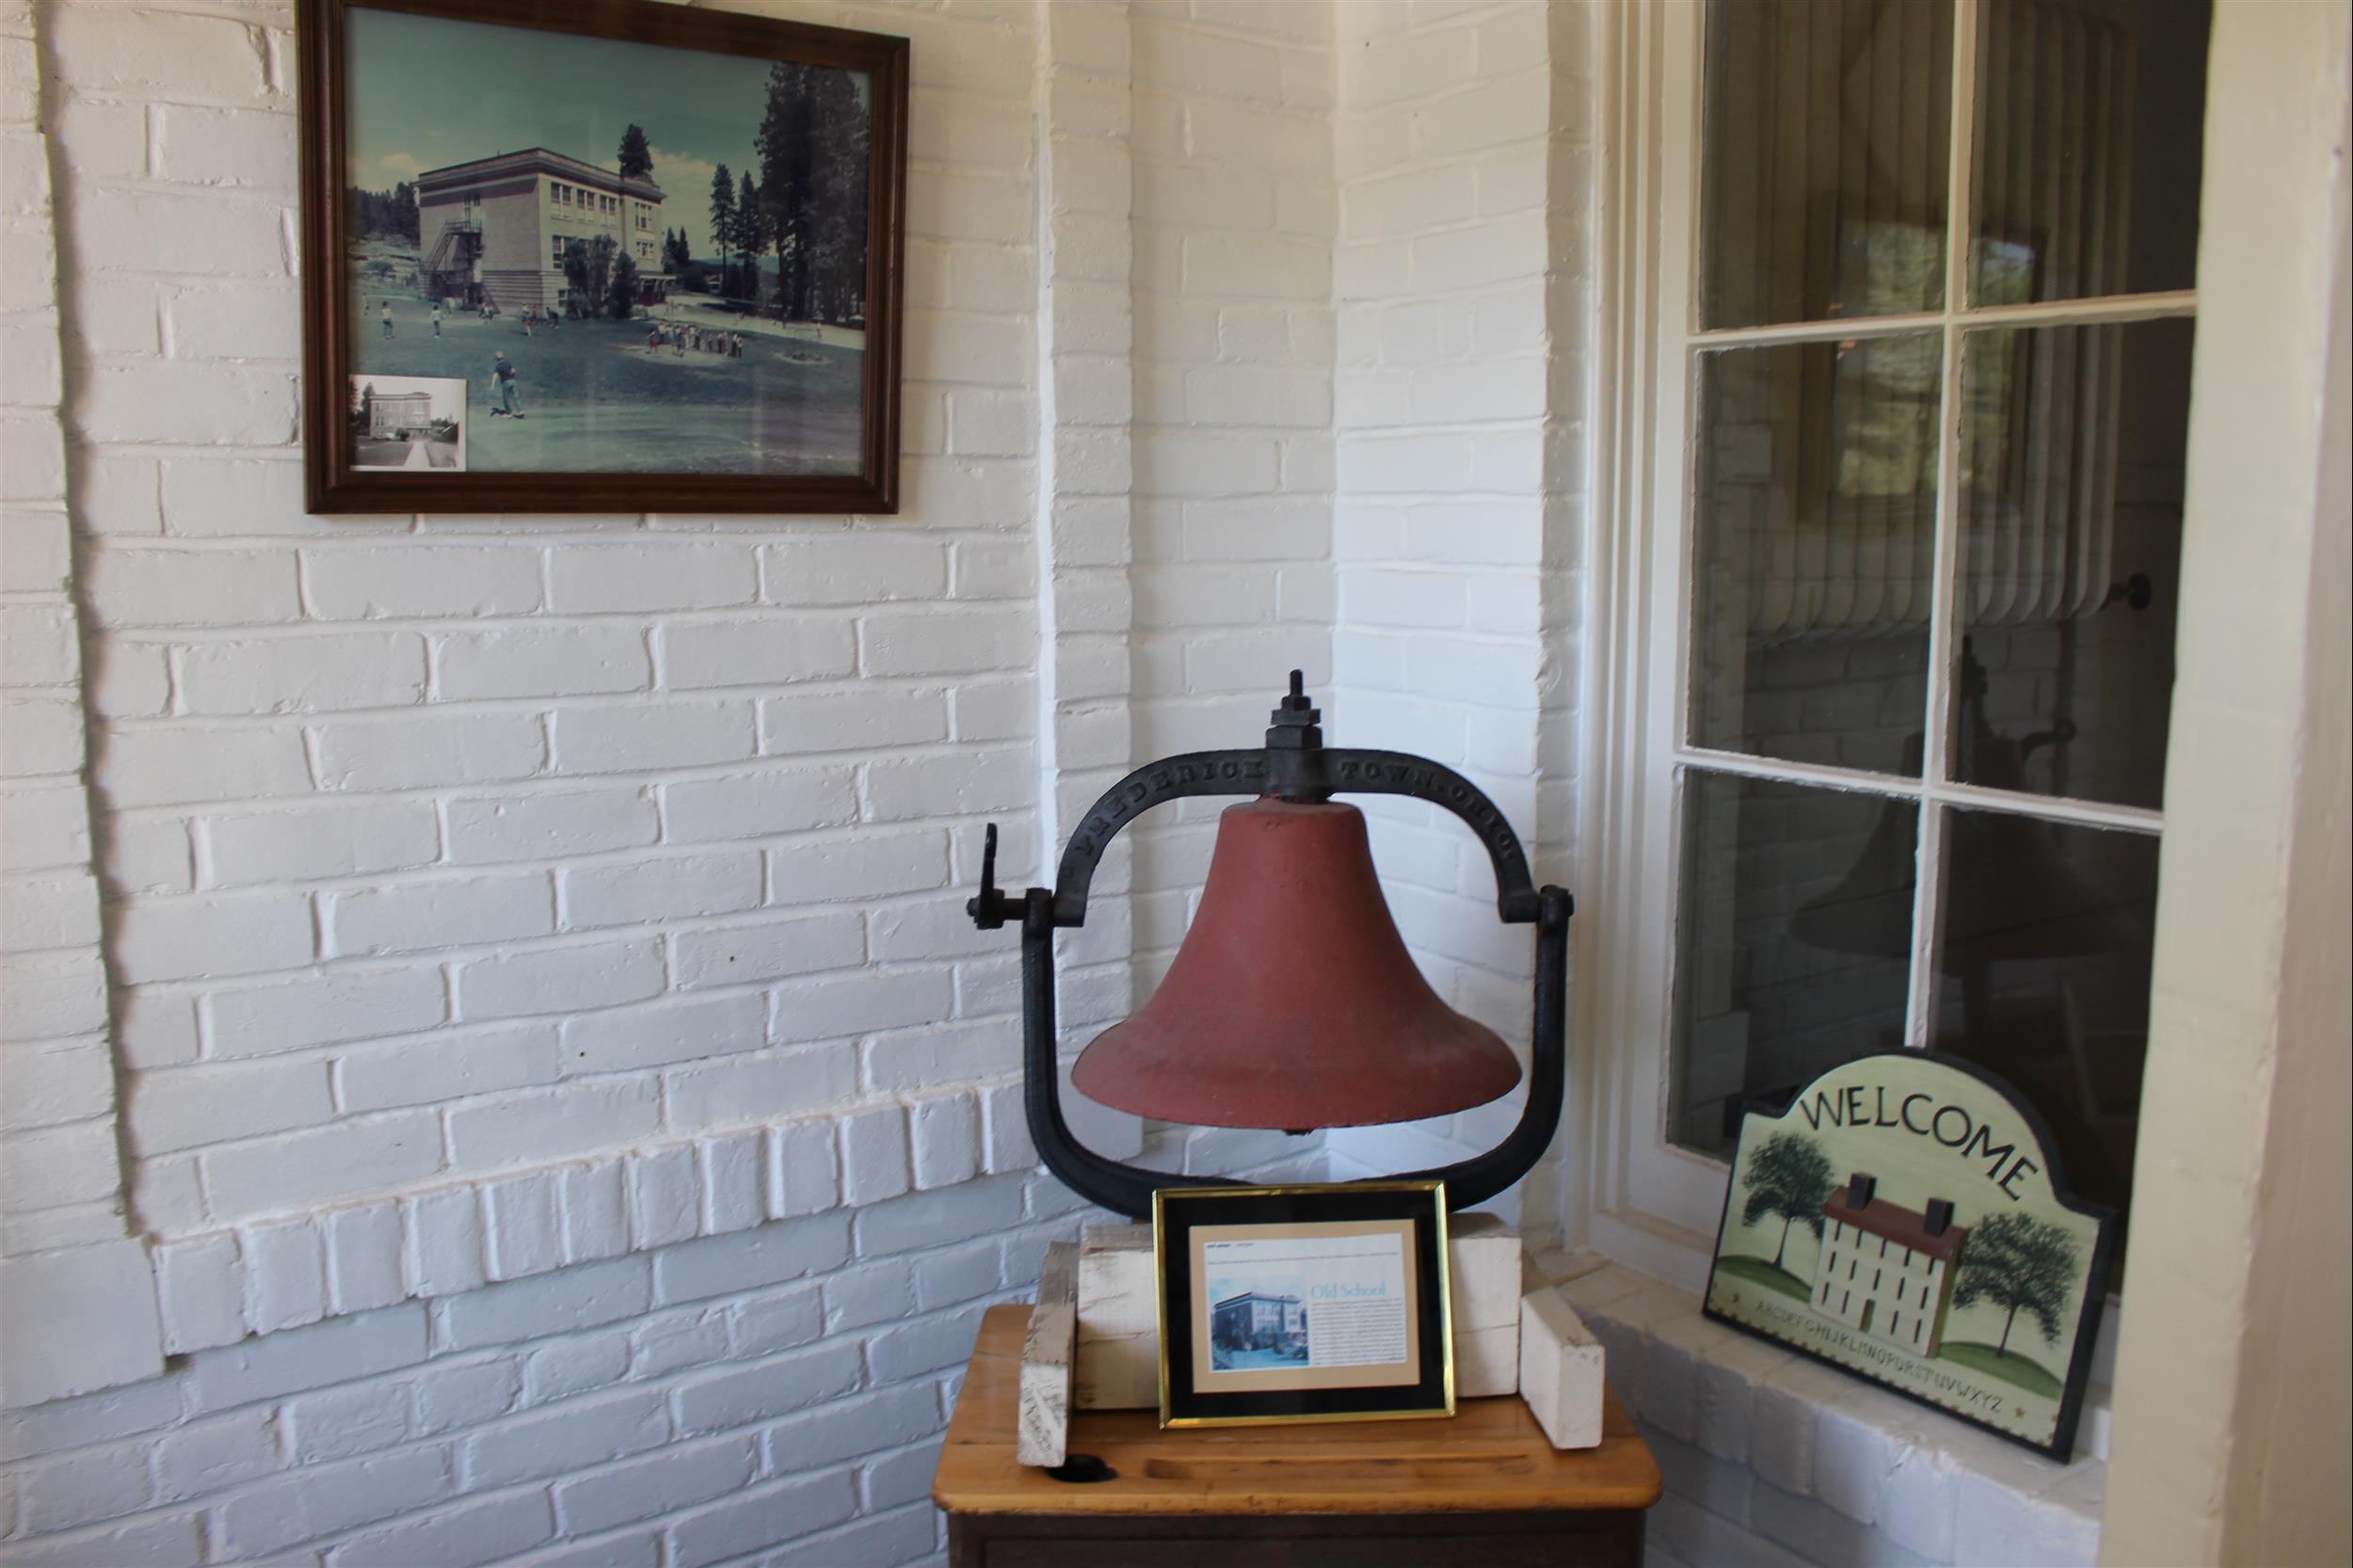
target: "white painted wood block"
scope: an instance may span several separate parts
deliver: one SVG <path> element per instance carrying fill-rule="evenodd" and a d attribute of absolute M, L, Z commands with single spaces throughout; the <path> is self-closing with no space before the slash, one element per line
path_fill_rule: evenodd
<path fill-rule="evenodd" d="M 1158 1371 L 1157 1276 L 1150 1225 L 1105 1224 L 1083 1228 L 1078 1253 L 1079 1297 L 1075 1399 L 1079 1410 L 1156 1408 L 1159 1402 Z"/>
<path fill-rule="evenodd" d="M 1078 1316 L 1081 1339 L 1157 1335 L 1157 1281 L 1152 1227 L 1144 1224 L 1096 1224 L 1083 1227 L 1078 1252 Z"/>
<path fill-rule="evenodd" d="M 1600 1444 L 1604 1383 L 1604 1349 L 1556 1288 L 1528 1293 L 1521 1305 L 1519 1390 L 1556 1449 L 1592 1448 Z"/>
<path fill-rule="evenodd" d="M 1069 1242 L 1054 1242 L 1046 1249 L 1036 1303 L 1032 1311 L 1018 1371 L 1017 1461 L 1024 1465 L 1055 1466 L 1065 1461 L 1075 1353 L 1078 1249 Z"/>
<path fill-rule="evenodd" d="M 1455 1333 L 1453 1340 L 1456 1390 L 1458 1398 L 1481 1398 L 1513 1394 L 1519 1386 L 1520 1327 L 1514 1323 Z"/>
<path fill-rule="evenodd" d="M 1493 1214 L 1467 1212 L 1449 1217 L 1449 1265 L 1452 1326 L 1456 1334 L 1509 1326 L 1516 1332 L 1522 1291 L 1522 1245 L 1516 1230 Z"/>
<path fill-rule="evenodd" d="M 1074 1397 L 1076 1408 L 1085 1410 L 1157 1408 L 1160 1400 L 1157 1334 L 1080 1341 Z"/>

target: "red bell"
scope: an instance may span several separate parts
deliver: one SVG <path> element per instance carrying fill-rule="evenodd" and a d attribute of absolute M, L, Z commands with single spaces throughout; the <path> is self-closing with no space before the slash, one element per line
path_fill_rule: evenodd
<path fill-rule="evenodd" d="M 1160 988 L 1143 1009 L 1093 1040 L 1075 1065 L 1072 1084 L 1091 1100 L 1154 1119 L 1185 1124 L 1292 1130 L 1399 1122 L 1441 1115 L 1486 1103 L 1513 1088 L 1521 1070 L 1497 1033 L 1449 1009 L 1425 982 L 1396 929 L 1374 872 L 1363 815 L 1352 805 L 1264 798 L 1225 809 L 1196 918 Z"/>

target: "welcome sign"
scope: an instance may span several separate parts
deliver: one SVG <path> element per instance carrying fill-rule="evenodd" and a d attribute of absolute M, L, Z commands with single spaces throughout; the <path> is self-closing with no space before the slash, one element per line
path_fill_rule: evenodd
<path fill-rule="evenodd" d="M 2051 1141 L 2039 1116 L 1993 1075 L 1953 1060 L 1906 1050 L 1865 1057 L 1829 1070 L 1807 1086 L 1782 1116 L 1745 1116 L 1707 1288 L 1705 1314 L 1975 1422 L 2063 1462 L 2071 1456 L 2106 1276 L 2115 1215 L 2065 1195 Z"/>

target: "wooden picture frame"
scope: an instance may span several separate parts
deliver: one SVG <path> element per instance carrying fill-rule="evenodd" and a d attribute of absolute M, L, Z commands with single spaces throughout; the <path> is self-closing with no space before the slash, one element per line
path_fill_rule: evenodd
<path fill-rule="evenodd" d="M 315 513 L 895 513 L 898 504 L 909 40 L 902 38 L 640 0 L 298 0 L 306 504 Z M 759 220 L 720 236 L 716 184 L 735 145 Z M 463 428 L 446 413 L 447 386 L 463 387 Z"/>
<path fill-rule="evenodd" d="M 1901 1049 L 1866 1055 L 1819 1073 L 1780 1115 L 1744 1114 L 1704 1304 L 1704 1315 L 1980 1426 L 2063 1464 L 2070 1460 L 2089 1374 L 2117 1229 L 2115 1211 L 2071 1196 L 2048 1127 L 2030 1104 L 1994 1074 L 1957 1057 Z"/>
<path fill-rule="evenodd" d="M 1162 1189 L 1154 1193 L 1161 1427 L 1397 1419 L 1452 1416 L 1455 1410 L 1446 1198 L 1442 1181 L 1400 1181 L 1321 1185 Z"/>

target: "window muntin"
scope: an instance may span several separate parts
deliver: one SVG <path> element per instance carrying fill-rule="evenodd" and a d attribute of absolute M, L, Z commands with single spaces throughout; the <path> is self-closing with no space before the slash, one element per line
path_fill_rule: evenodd
<path fill-rule="evenodd" d="M 1867 1049 L 1934 1046 L 1989 1063 L 2040 1102 L 2063 1148 L 2083 1150 L 2078 1191 L 2122 1202 L 2147 1021 L 2148 954 L 2176 590 L 2200 116 L 2182 130 L 2132 97 L 2137 68 L 2158 84 L 2203 83 L 2204 6 L 2115 7 L 2103 0 L 1975 0 L 1883 8 L 1862 0 L 1713 0 L 1705 14 L 1688 326 L 1667 297 L 1661 371 L 1689 390 L 1679 728 L 1662 759 L 1677 805 L 1670 1045 L 1660 1112 L 1665 1147 L 1722 1158 L 1744 1108 L 1767 1109 L 1814 1073 Z M 1637 1182 L 1689 1186 L 1637 1148 Z M 2016 888 L 2060 901 L 2042 926 Z"/>

